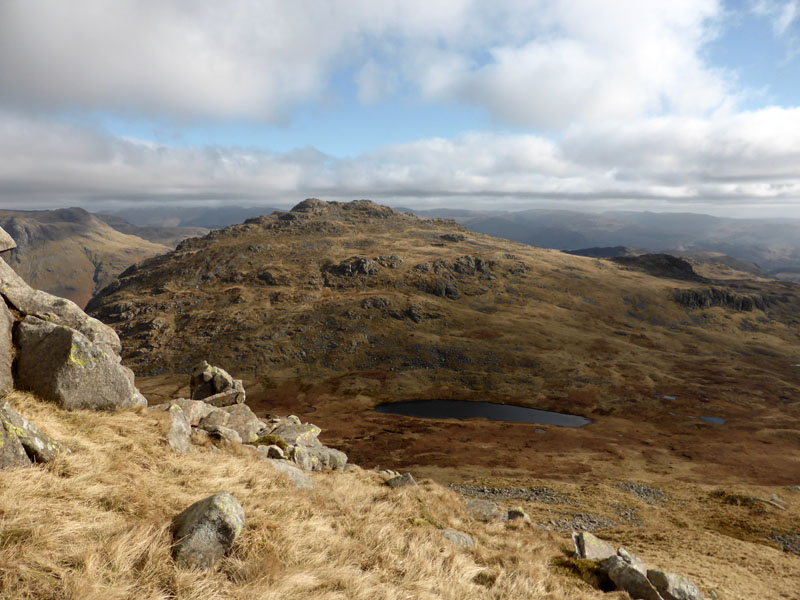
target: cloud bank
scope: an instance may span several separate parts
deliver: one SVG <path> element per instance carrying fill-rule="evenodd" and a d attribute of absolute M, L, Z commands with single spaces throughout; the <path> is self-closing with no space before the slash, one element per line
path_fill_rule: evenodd
<path fill-rule="evenodd" d="M 369 197 L 412 205 L 455 202 L 460 206 L 519 205 L 535 200 L 606 203 L 640 199 L 643 206 L 764 206 L 800 216 L 800 107 L 739 108 L 742 90 L 734 71 L 709 64 L 703 50 L 722 25 L 726 7 L 713 0 L 632 1 L 554 1 L 400 0 L 188 2 L 5 0 L 0 11 L 0 203 L 40 205 L 88 204 L 114 200 L 220 200 L 290 202 L 309 195 L 343 199 Z M 450 139 L 427 137 L 409 143 L 386 143 L 354 157 L 328 156 L 313 149 L 314 139 L 298 140 L 298 150 L 286 153 L 234 146 L 185 148 L 120 137 L 62 115 L 117 114 L 181 124 L 239 120 L 275 123 L 290 121 L 300 108 L 328 105 L 340 92 L 343 79 L 362 105 L 374 105 L 402 95 L 436 106 L 474 105 L 489 114 L 497 129 L 464 132 Z M 784 36 L 797 18 L 797 2 L 753 5 L 752 11 L 770 19 L 777 35 Z"/>

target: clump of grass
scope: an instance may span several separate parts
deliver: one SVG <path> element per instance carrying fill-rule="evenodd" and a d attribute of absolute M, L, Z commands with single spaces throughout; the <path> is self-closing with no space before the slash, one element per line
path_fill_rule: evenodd
<path fill-rule="evenodd" d="M 507 529 L 503 523 L 472 526 L 456 493 L 427 480 L 414 488 L 390 491 L 377 474 L 356 468 L 343 472 L 313 474 L 316 489 L 302 492 L 253 453 L 241 449 L 212 453 L 201 447 L 186 455 L 173 454 L 165 444 L 161 419 L 142 411 L 121 411 L 113 414 L 84 411 L 65 412 L 26 394 L 14 393 L 7 398 L 29 419 L 73 451 L 45 465 L 0 471 L 0 596 L 3 600 L 62 599 L 102 600 L 239 599 L 267 600 L 369 598 L 472 599 L 585 599 L 601 597 L 552 571 L 548 562 L 558 550 L 553 537 L 539 531 Z M 177 569 L 171 558 L 170 519 L 193 502 L 221 490 L 234 494 L 245 510 L 246 526 L 229 554 L 210 572 Z M 439 526 L 467 531 L 478 539 L 477 549 L 466 551 L 455 547 L 442 536 Z M 492 573 L 491 583 L 481 573 Z"/>

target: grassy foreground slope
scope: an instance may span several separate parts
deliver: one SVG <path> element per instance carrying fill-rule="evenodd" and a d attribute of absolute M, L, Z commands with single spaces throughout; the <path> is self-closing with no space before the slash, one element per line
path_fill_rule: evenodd
<path fill-rule="evenodd" d="M 66 412 L 23 393 L 14 393 L 7 398 L 16 408 L 73 451 L 46 465 L 0 471 L 0 595 L 4 600 L 25 599 L 67 600 L 178 599 L 389 599 L 588 599 L 604 597 L 583 582 L 559 572 L 549 564 L 563 552 L 554 534 L 512 524 L 483 525 L 468 517 L 457 494 L 428 480 L 417 488 L 389 489 L 377 473 L 358 469 L 314 474 L 315 490 L 301 491 L 250 453 L 235 447 L 216 452 L 202 447 L 187 455 L 173 454 L 166 445 L 162 417 L 144 412 L 121 411 L 113 414 L 84 411 Z M 189 504 L 220 490 L 234 494 L 246 512 L 246 528 L 218 569 L 210 573 L 176 569 L 170 557 L 170 519 Z M 442 526 L 471 532 L 478 542 L 475 550 L 459 550 L 441 536 Z"/>

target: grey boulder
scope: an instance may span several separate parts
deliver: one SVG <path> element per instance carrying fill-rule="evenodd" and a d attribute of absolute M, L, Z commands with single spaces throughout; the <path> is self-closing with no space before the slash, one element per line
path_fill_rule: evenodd
<path fill-rule="evenodd" d="M 18 247 L 13 239 L 4 229 L 0 228 L 0 253 L 8 251 Z"/>
<path fill-rule="evenodd" d="M 228 414 L 229 418 L 226 426 L 236 431 L 242 439 L 243 443 L 251 443 L 257 440 L 261 431 L 265 428 L 265 425 L 246 404 L 237 404 L 224 407 L 220 410 Z"/>
<path fill-rule="evenodd" d="M 691 580 L 683 576 L 655 569 L 651 569 L 647 571 L 647 578 L 665 600 L 704 600 L 702 593 Z"/>
<path fill-rule="evenodd" d="M 172 405 L 176 405 L 180 407 L 191 426 L 197 426 L 200 420 L 216 409 L 204 402 L 180 398 L 168 402 L 152 406 L 147 409 L 150 411 L 167 411 Z"/>
<path fill-rule="evenodd" d="M 22 388 L 33 392 L 44 399 L 52 401 L 67 409 L 83 409 L 106 410 L 121 408 L 146 406 L 146 400 L 135 387 L 133 371 L 119 364 L 118 358 L 110 355 L 77 330 L 42 320 L 28 315 L 18 326 L 15 337 L 19 351 L 16 383 Z"/>
<path fill-rule="evenodd" d="M 14 355 L 13 338 L 12 333 L 13 329 L 14 319 L 12 315 L 4 302 L 0 301 L 0 395 L 4 395 L 13 389 L 13 376 L 12 367 Z"/>
<path fill-rule="evenodd" d="M 0 405 L 0 424 L 7 433 L 12 434 L 18 439 L 28 457 L 37 462 L 43 463 L 50 462 L 61 452 L 65 451 L 64 446 L 47 435 L 43 433 L 15 410 L 11 406 L 8 402 L 2 401 Z"/>
<path fill-rule="evenodd" d="M 290 464 L 286 461 L 266 458 L 264 460 L 275 470 L 286 475 L 291 484 L 298 489 L 314 489 L 314 484 L 310 477 L 297 467 Z"/>
<path fill-rule="evenodd" d="M 304 424 L 284 423 L 278 425 L 270 431 L 270 435 L 279 436 L 289 445 L 308 447 L 321 446 L 321 442 L 317 439 L 322 430 L 319 427 L 309 423 Z"/>
<path fill-rule="evenodd" d="M 610 544 L 600 539 L 589 532 L 582 531 L 577 533 L 573 531 L 572 538 L 578 558 L 590 560 L 604 560 L 612 556 L 616 555 L 616 549 Z"/>
<path fill-rule="evenodd" d="M 13 430 L 9 431 L 5 426 L 0 426 L 0 469 L 31 466 L 31 461 L 17 435 Z"/>
<path fill-rule="evenodd" d="M 305 471 L 320 471 L 329 469 L 338 470 L 344 469 L 348 459 L 345 453 L 338 450 L 319 445 L 314 447 L 296 446 L 289 446 L 289 456 L 292 461 Z"/>
<path fill-rule="evenodd" d="M 464 549 L 471 549 L 475 547 L 476 543 L 474 539 L 471 535 L 456 530 L 446 529 L 442 531 L 443 537 L 457 547 Z"/>
<path fill-rule="evenodd" d="M 602 561 L 601 566 L 607 573 L 616 588 L 625 591 L 633 598 L 637 600 L 664 600 L 653 585 L 651 584 L 646 575 L 619 556 L 615 555 Z"/>
<path fill-rule="evenodd" d="M 244 527 L 245 517 L 243 509 L 235 497 L 227 493 L 217 493 L 193 504 L 174 518 L 172 524 L 173 546 L 173 557 L 178 566 L 210 569 L 230 549 Z"/>
<path fill-rule="evenodd" d="M 477 520 L 487 522 L 502 518 L 502 513 L 494 502 L 484 499 L 471 498 L 464 501 L 465 507 L 470 515 Z"/>
<path fill-rule="evenodd" d="M 169 429 L 167 433 L 167 440 L 168 444 L 173 451 L 177 453 L 186 453 L 190 451 L 190 447 L 191 426 L 180 406 L 176 404 L 172 404 L 167 411 L 169 415 L 170 423 Z"/>
<path fill-rule="evenodd" d="M 191 400 L 203 400 L 210 397 L 219 406 L 228 405 L 219 403 L 225 401 L 230 404 L 243 403 L 246 399 L 242 381 L 234 379 L 223 369 L 210 365 L 205 361 L 203 361 L 193 369 L 190 380 Z M 212 398 L 220 394 L 225 394 L 224 399 L 218 398 Z"/>
<path fill-rule="evenodd" d="M 392 488 L 396 488 L 408 486 L 417 486 L 416 482 L 413 477 L 410 473 L 407 473 L 390 478 L 386 481 L 386 485 Z"/>

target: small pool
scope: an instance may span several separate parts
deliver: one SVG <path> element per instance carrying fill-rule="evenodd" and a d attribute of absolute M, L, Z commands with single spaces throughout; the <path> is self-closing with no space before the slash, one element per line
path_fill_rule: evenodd
<path fill-rule="evenodd" d="M 725 424 L 725 419 L 720 417 L 706 416 L 700 416 L 700 420 L 710 424 L 721 425 Z"/>
<path fill-rule="evenodd" d="M 475 402 L 459 400 L 416 400 L 412 401 L 386 403 L 376 406 L 375 411 L 384 414 L 394 414 L 413 417 L 437 419 L 461 419 L 484 418 L 494 421 L 521 423 L 528 423 L 566 427 L 581 427 L 591 423 L 590 419 L 580 416 L 489 402 Z"/>

